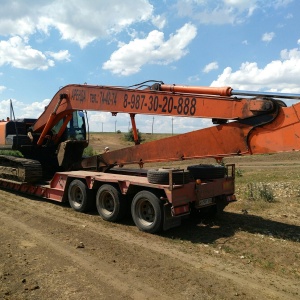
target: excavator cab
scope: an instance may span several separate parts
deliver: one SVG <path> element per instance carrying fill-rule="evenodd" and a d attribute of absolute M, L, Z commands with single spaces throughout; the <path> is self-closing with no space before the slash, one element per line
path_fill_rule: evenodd
<path fill-rule="evenodd" d="M 73 116 L 71 120 L 69 122 L 67 126 L 67 140 L 77 140 L 79 141 L 86 140 L 86 128 L 84 114 L 82 111 L 75 111 L 74 113 L 73 111 Z"/>
<path fill-rule="evenodd" d="M 67 125 L 60 143 L 59 143 L 57 151 L 57 155 L 58 165 L 65 170 L 69 170 L 73 168 L 73 164 L 77 162 L 81 161 L 84 149 L 88 146 L 88 142 L 86 138 L 87 134 L 86 129 L 86 122 L 84 117 L 84 113 L 81 111 L 74 111 L 71 118 L 67 124 Z M 62 124 L 58 124 L 52 129 L 57 130 L 59 126 L 64 127 L 64 122 L 60 123 Z"/>
<path fill-rule="evenodd" d="M 71 140 L 80 140 L 78 141 L 86 140 L 87 133 L 86 130 L 86 122 L 84 117 L 84 113 L 81 111 L 74 111 L 72 114 L 72 118 L 70 119 L 63 118 L 56 123 L 52 128 L 50 134 L 55 137 L 51 137 L 55 142 L 57 144 L 64 141 Z"/>

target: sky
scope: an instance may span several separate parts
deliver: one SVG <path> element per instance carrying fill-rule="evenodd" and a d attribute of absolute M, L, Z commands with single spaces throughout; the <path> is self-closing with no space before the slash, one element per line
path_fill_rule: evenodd
<path fill-rule="evenodd" d="M 10 116 L 9 104 L 12 100 L 16 118 L 37 118 L 58 90 L 68 84 L 84 84 L 130 86 L 148 80 L 158 80 L 168 84 L 203 86 L 230 86 L 236 90 L 267 91 L 291 93 L 300 93 L 300 1 L 294 0 L 121 0 L 0 0 L 0 119 Z M 182 133 L 213 125 L 209 119 L 186 118 L 136 115 L 137 128 L 143 133 Z M 114 118 L 110 113 L 96 112 L 88 112 L 90 131 L 116 131 L 127 132 L 131 126 L 128 114 L 119 114 Z M 289 106 L 295 102 L 287 101 Z"/>

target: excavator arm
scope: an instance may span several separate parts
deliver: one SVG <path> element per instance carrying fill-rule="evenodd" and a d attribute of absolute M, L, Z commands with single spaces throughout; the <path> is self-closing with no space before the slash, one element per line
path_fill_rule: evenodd
<path fill-rule="evenodd" d="M 155 84 L 143 90 L 138 89 L 103 86 L 81 85 L 67 85 L 57 92 L 43 113 L 38 119 L 33 127 L 33 132 L 42 132 L 40 140 L 38 144 L 42 144 L 42 141 L 48 130 L 54 126 L 59 120 L 77 110 L 84 110 L 110 112 L 113 114 L 122 113 L 127 113 L 132 116 L 139 114 L 178 116 L 202 118 L 211 118 L 217 120 L 228 120 L 243 119 L 270 112 L 274 109 L 273 102 L 267 99 L 242 99 L 238 98 L 234 99 L 229 96 L 231 88 L 185 87 L 160 84 Z"/>
<path fill-rule="evenodd" d="M 101 159 L 98 158 L 97 162 L 92 158 L 83 161 L 83 167 L 86 168 L 97 165 L 98 168 L 103 168 L 114 165 L 137 164 L 141 166 L 145 163 L 152 162 L 175 161 L 199 158 L 214 158 L 218 160 L 226 156 L 258 154 L 300 150 L 300 104 L 289 107 L 284 107 L 278 106 L 277 111 L 267 117 L 258 116 L 244 121 L 235 121 L 171 137 L 107 153 L 101 155 Z"/>
<path fill-rule="evenodd" d="M 114 116 L 118 113 L 129 113 L 136 141 L 135 146 L 103 154 L 99 156 L 86 159 L 81 162 L 81 168 L 95 168 L 104 170 L 115 165 L 122 165 L 136 163 L 141 166 L 147 162 L 171 161 L 198 158 L 212 157 L 219 159 L 226 156 L 265 153 L 300 150 L 300 124 L 299 120 L 300 112 L 300 103 L 287 108 L 280 99 L 300 99 L 300 95 L 290 94 L 284 94 L 256 93 L 244 91 L 236 91 L 229 87 L 220 88 L 179 86 L 157 83 L 144 89 L 102 86 L 82 85 L 68 85 L 62 88 L 54 97 L 42 115 L 33 126 L 33 132 L 41 132 L 38 144 L 42 144 L 48 130 L 54 126 L 61 119 L 71 115 L 74 110 L 85 110 L 111 112 Z M 210 118 L 219 125 L 139 145 L 134 117 L 137 114 L 144 114 L 191 117 L 198 118 Z M 247 96 L 242 98 L 237 95 Z"/>

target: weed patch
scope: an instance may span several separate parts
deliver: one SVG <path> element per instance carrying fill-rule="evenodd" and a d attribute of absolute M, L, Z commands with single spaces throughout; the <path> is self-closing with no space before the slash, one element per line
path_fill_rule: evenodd
<path fill-rule="evenodd" d="M 242 177 L 243 175 L 243 170 L 239 168 L 236 169 L 236 174 L 234 174 L 238 177 Z"/>
<path fill-rule="evenodd" d="M 274 193 L 272 188 L 266 184 L 260 183 L 254 183 L 252 182 L 247 184 L 246 195 L 249 200 L 254 201 L 262 201 L 270 203 L 275 202 L 275 198 Z"/>
<path fill-rule="evenodd" d="M 89 145 L 90 146 L 88 146 L 84 149 L 83 156 L 89 157 L 95 155 L 96 155 L 96 153 L 93 148 L 93 147 Z"/>

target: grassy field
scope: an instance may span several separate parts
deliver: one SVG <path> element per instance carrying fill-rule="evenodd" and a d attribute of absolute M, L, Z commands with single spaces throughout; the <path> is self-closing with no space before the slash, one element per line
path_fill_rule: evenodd
<path fill-rule="evenodd" d="M 103 151 L 105 147 L 109 147 L 111 151 L 112 150 L 115 150 L 131 146 L 135 145 L 134 144 L 133 142 L 126 141 L 125 137 L 125 133 L 113 133 L 109 132 L 99 133 L 92 132 L 94 133 L 90 133 L 90 145 L 94 150 L 94 151 L 99 153 L 103 152 Z M 150 142 L 151 141 L 160 139 L 171 136 L 171 134 L 157 134 L 143 133 L 145 134 L 141 134 L 142 138 L 142 143 Z"/>

